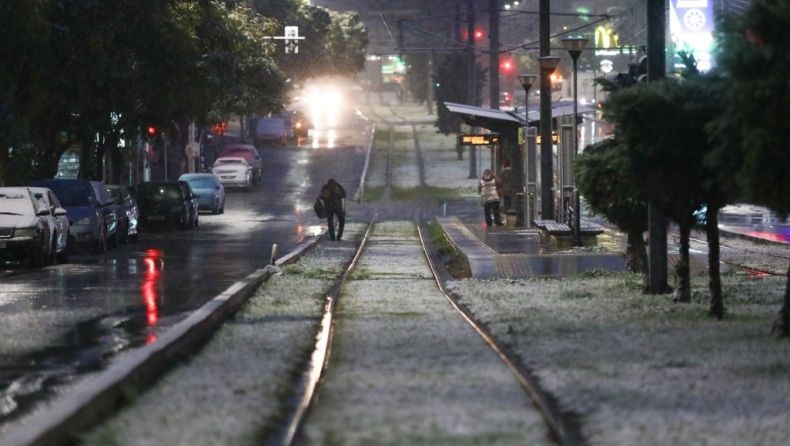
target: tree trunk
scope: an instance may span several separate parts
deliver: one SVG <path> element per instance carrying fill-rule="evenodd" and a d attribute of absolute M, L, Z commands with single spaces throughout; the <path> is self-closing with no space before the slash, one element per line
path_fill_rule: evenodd
<path fill-rule="evenodd" d="M 718 221 L 718 209 L 708 206 L 706 213 L 706 233 L 708 244 L 709 281 L 710 305 L 709 316 L 722 320 L 724 315 L 720 268 L 720 253 Z"/>
<path fill-rule="evenodd" d="M 790 337 L 790 262 L 788 266 L 786 286 L 783 305 L 777 317 L 774 322 L 772 331 L 778 331 L 780 336 L 785 337 Z"/>
<path fill-rule="evenodd" d="M 691 301 L 690 281 L 689 244 L 691 224 L 679 224 L 680 236 L 680 260 L 675 264 L 676 280 L 676 284 L 675 295 L 673 299 L 676 302 L 682 302 L 686 303 Z"/>
<path fill-rule="evenodd" d="M 627 231 L 627 244 L 626 253 L 627 267 L 629 271 L 638 273 L 647 274 L 648 272 L 648 267 L 646 247 L 643 236 L 643 231 Z"/>

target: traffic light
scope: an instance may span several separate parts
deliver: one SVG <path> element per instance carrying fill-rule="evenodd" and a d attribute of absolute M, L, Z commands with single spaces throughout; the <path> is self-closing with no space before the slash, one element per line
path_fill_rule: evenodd
<path fill-rule="evenodd" d="M 476 28 L 473 31 L 473 35 L 474 41 L 482 41 L 485 37 L 485 33 L 482 29 Z M 464 30 L 460 35 L 463 41 L 468 41 L 468 35 L 469 37 L 468 31 Z"/>
<path fill-rule="evenodd" d="M 147 129 L 147 131 L 148 135 L 152 137 L 156 135 L 157 131 L 157 128 L 153 126 L 149 126 Z"/>
<path fill-rule="evenodd" d="M 511 59 L 504 59 L 500 64 L 500 70 L 504 72 L 512 72 L 514 67 L 514 65 Z"/>

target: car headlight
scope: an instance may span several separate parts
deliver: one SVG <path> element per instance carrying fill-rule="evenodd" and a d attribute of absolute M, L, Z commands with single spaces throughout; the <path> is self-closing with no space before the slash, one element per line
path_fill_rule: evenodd
<path fill-rule="evenodd" d="M 14 237 L 30 237 L 34 238 L 41 235 L 41 230 L 37 228 L 23 228 L 14 230 Z"/>

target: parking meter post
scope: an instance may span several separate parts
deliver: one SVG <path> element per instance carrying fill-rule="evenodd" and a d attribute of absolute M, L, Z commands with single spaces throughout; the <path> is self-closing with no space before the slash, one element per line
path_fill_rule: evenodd
<path fill-rule="evenodd" d="M 524 220 L 525 212 L 525 205 L 524 194 L 525 193 L 521 192 L 516 193 L 515 202 L 516 219 L 515 226 L 522 227 L 527 226 Z"/>

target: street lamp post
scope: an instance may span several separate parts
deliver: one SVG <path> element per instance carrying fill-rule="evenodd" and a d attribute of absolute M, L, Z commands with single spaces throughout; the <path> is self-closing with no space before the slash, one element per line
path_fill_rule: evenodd
<path fill-rule="evenodd" d="M 543 56 L 538 58 L 541 70 L 540 119 L 540 129 L 541 141 L 540 145 L 541 199 L 541 205 L 542 219 L 554 219 L 554 198 L 552 193 L 554 177 L 553 151 L 551 97 L 551 75 L 559 63 L 561 57 L 553 56 Z"/>
<path fill-rule="evenodd" d="M 521 197 L 517 196 L 516 205 L 517 216 L 516 225 L 530 227 L 533 219 L 534 208 L 535 158 L 535 146 L 527 140 L 528 136 L 529 118 L 528 96 L 531 88 L 538 76 L 533 74 L 523 74 L 516 76 L 525 92 L 525 122 L 523 131 L 525 140 L 525 146 L 523 150 L 520 170 L 522 171 L 521 186 Z"/>
<path fill-rule="evenodd" d="M 528 109 L 528 93 L 534 83 L 535 79 L 539 76 L 532 74 L 524 74 L 516 76 L 517 77 L 523 88 L 527 96 L 525 100 L 525 105 Z"/>
<path fill-rule="evenodd" d="M 573 111 L 573 138 L 574 148 L 573 146 L 574 160 L 578 153 L 578 132 L 577 128 L 578 110 L 578 103 L 577 84 L 578 80 L 577 65 L 577 61 L 580 55 L 583 51 L 589 39 L 581 38 L 566 38 L 561 41 L 572 58 L 573 64 Z M 575 191 L 574 230 L 576 237 L 576 246 L 581 246 L 580 215 L 580 195 L 576 184 Z"/>

